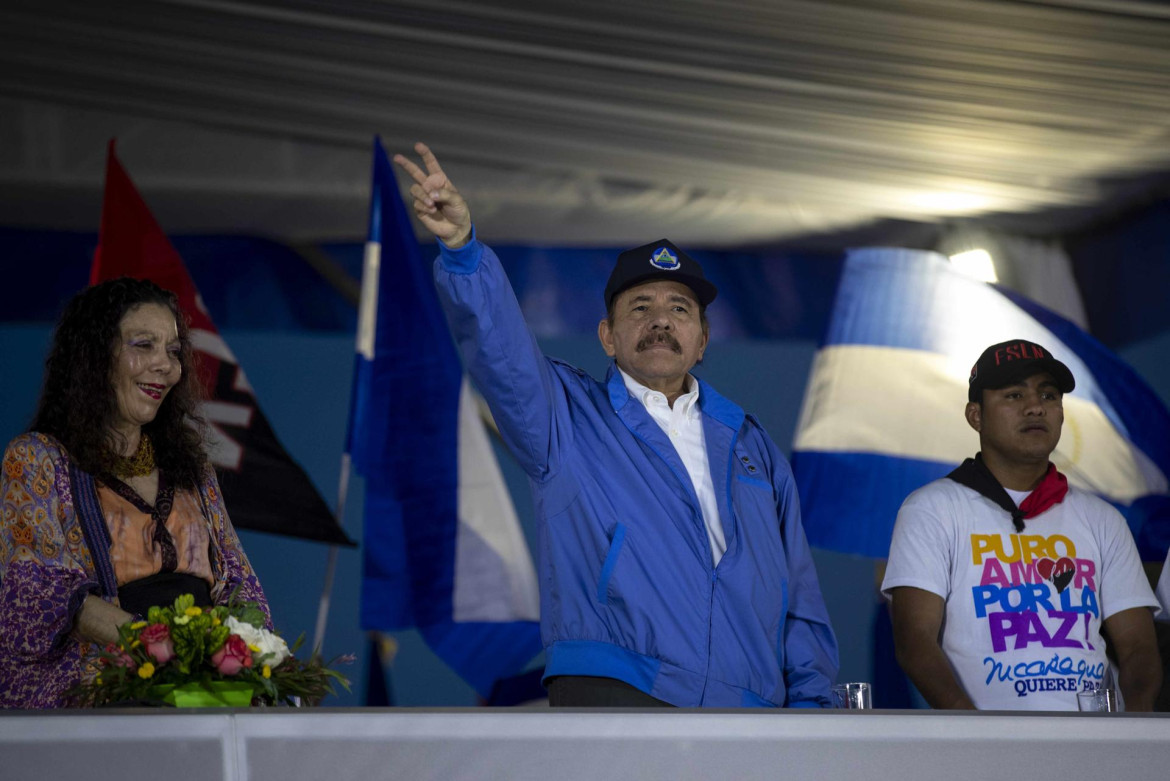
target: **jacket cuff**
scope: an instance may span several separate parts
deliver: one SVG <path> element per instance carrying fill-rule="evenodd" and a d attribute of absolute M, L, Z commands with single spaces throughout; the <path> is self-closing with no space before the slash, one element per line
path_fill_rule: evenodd
<path fill-rule="evenodd" d="M 482 245 L 478 242 L 474 225 L 467 243 L 458 249 L 453 249 L 449 247 L 440 240 L 438 240 L 440 251 L 440 262 L 443 269 L 451 273 L 470 274 L 477 270 L 482 256 Z"/>

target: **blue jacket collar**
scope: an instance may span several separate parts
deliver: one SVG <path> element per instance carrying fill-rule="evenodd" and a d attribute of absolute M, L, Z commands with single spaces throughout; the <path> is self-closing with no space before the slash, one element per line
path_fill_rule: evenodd
<path fill-rule="evenodd" d="M 699 404 L 703 413 L 736 431 L 740 430 L 745 418 L 745 412 L 741 407 L 721 395 L 712 387 L 701 378 L 697 378 L 700 386 Z"/>
<path fill-rule="evenodd" d="M 735 431 L 739 430 L 745 420 L 745 413 L 738 405 L 722 396 L 701 378 L 697 378 L 699 385 L 699 406 L 703 413 Z M 611 405 L 615 411 L 619 411 L 631 398 L 615 362 L 611 362 L 606 378 L 607 391 Z"/>
<path fill-rule="evenodd" d="M 615 361 L 611 361 L 606 377 L 606 383 L 609 399 L 612 407 L 615 411 L 620 411 L 630 398 L 629 392 L 619 371 Z"/>

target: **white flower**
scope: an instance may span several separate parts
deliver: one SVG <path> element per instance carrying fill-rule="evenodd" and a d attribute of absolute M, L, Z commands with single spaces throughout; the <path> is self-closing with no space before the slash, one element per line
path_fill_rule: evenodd
<path fill-rule="evenodd" d="M 238 620 L 230 615 L 225 621 L 225 625 L 234 634 L 238 635 L 250 648 L 254 649 L 255 661 L 260 664 L 266 664 L 273 668 L 277 667 L 291 655 L 286 642 L 277 635 L 269 631 Z"/>

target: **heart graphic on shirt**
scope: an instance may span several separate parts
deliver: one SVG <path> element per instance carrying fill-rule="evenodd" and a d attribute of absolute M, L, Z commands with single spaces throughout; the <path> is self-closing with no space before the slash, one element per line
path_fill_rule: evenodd
<path fill-rule="evenodd" d="M 1051 581 L 1059 593 L 1063 592 L 1071 581 L 1075 573 L 1075 563 L 1070 557 L 1062 557 L 1055 562 L 1050 558 L 1037 559 L 1036 564 L 1036 570 L 1043 579 Z"/>
<path fill-rule="evenodd" d="M 1059 593 L 1063 592 L 1068 586 L 1072 580 L 1075 573 L 1075 563 L 1071 558 L 1063 557 L 1056 562 L 1052 575 L 1052 581 L 1058 592 Z"/>

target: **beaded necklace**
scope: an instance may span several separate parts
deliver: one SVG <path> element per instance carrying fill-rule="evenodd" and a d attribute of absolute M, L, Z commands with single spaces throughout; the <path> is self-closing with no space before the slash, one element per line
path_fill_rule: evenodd
<path fill-rule="evenodd" d="M 152 443 L 148 435 L 144 432 L 140 436 L 140 440 L 137 448 L 133 455 L 129 457 L 116 456 L 111 469 L 112 474 L 119 479 L 124 479 L 134 477 L 140 477 L 148 475 L 155 469 L 155 455 Z"/>

